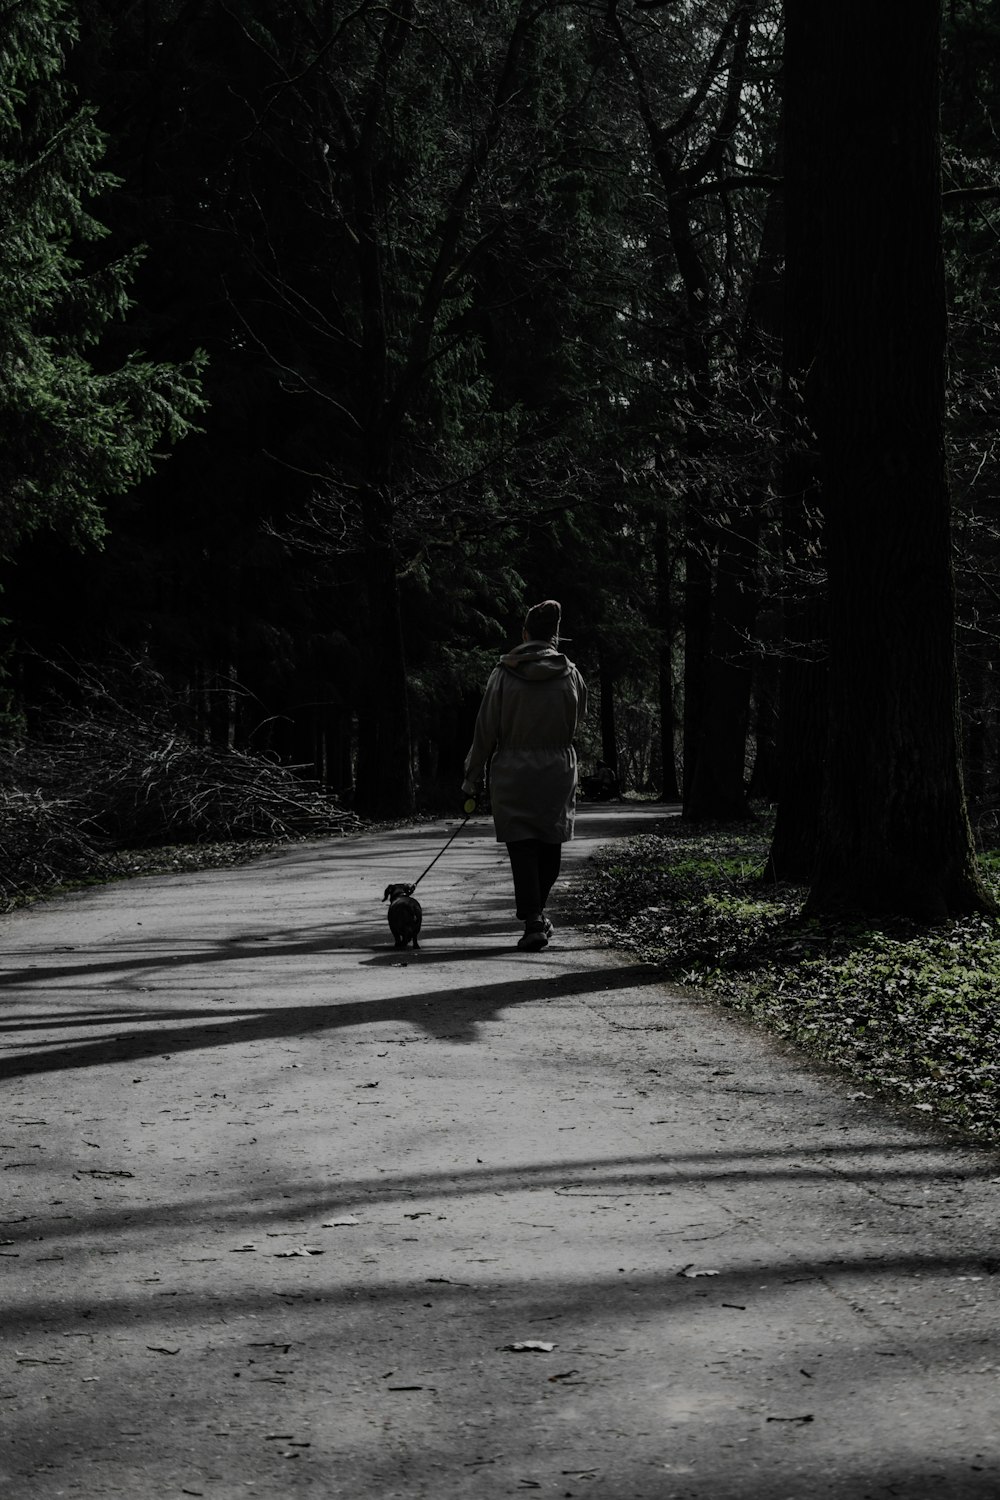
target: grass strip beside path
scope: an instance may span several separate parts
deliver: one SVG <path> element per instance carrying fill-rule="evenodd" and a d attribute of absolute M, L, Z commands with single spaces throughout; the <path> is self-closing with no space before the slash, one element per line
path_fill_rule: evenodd
<path fill-rule="evenodd" d="M 806 893 L 801 887 L 763 885 L 760 878 L 771 839 L 767 824 L 702 828 L 665 820 L 662 833 L 642 835 L 598 851 L 572 895 L 574 919 L 684 985 L 709 989 L 717 998 L 867 1086 L 976 1141 L 1000 1145 L 1000 921 L 976 915 L 930 929 L 911 922 L 819 921 L 800 917 Z M 985 855 L 982 867 L 991 880 L 1000 880 L 1000 855 Z"/>

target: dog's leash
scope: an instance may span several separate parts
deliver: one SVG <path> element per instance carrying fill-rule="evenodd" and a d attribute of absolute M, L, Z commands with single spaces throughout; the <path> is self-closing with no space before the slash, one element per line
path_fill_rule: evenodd
<path fill-rule="evenodd" d="M 462 830 L 476 810 L 476 799 L 470 797 L 463 805 L 464 816 L 461 822 L 448 839 L 446 843 L 418 878 L 411 886 L 411 893 L 446 851 L 450 845 Z"/>

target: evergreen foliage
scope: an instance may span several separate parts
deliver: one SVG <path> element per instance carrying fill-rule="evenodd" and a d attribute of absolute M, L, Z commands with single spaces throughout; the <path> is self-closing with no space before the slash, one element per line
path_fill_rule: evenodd
<path fill-rule="evenodd" d="M 158 444 L 175 442 L 189 432 L 200 407 L 198 358 L 184 369 L 131 356 L 120 363 L 108 360 L 100 342 L 107 326 L 125 316 L 139 255 L 135 250 L 104 259 L 99 250 L 107 232 L 97 216 L 99 200 L 117 186 L 102 164 L 105 144 L 91 105 L 79 102 L 63 76 L 66 49 L 75 36 L 75 19 L 64 0 L 20 0 L 3 5 L 0 21 L 0 389 L 0 553 L 9 557 L 20 541 L 42 527 L 53 527 L 76 543 L 100 541 L 105 531 L 103 505 L 108 496 L 134 488 L 153 468 Z"/>

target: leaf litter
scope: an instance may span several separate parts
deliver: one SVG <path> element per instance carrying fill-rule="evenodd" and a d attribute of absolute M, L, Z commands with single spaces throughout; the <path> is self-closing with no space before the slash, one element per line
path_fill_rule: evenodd
<path fill-rule="evenodd" d="M 572 918 L 610 946 L 622 948 L 686 986 L 709 989 L 717 999 L 839 1069 L 866 1092 L 870 1087 L 987 1145 L 1000 1143 L 1000 921 L 989 915 L 958 916 L 935 928 L 906 919 L 859 917 L 824 919 L 803 916 L 806 888 L 764 881 L 771 843 L 768 819 L 705 830 L 666 818 L 657 831 L 599 849 L 573 894 Z M 983 876 L 1000 892 L 1000 849 L 987 849 L 979 854 Z"/>

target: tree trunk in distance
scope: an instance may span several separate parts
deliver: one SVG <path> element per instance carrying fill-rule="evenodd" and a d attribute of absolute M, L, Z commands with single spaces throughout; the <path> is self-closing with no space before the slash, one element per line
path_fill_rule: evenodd
<path fill-rule="evenodd" d="M 752 816 L 747 797 L 746 753 L 752 671 L 748 638 L 756 617 L 757 599 L 755 574 L 759 513 L 748 508 L 746 512 L 728 519 L 719 551 L 709 653 L 704 665 L 707 682 L 702 719 L 700 749 L 686 793 L 684 816 L 693 821 L 742 821 Z"/>
<path fill-rule="evenodd" d="M 366 587 L 368 607 L 367 702 L 359 708 L 359 721 L 364 730 L 359 736 L 355 808 L 364 817 L 406 817 L 412 815 L 415 805 L 406 669 L 395 553 L 392 541 L 391 503 L 383 487 L 373 488 L 363 498 L 363 520 L 366 542 Z"/>
<path fill-rule="evenodd" d="M 777 801 L 778 770 L 777 751 L 778 727 L 778 664 L 773 656 L 765 655 L 757 662 L 752 700 L 753 719 L 751 735 L 755 742 L 753 767 L 748 792 L 750 799 L 773 804 Z"/>
<path fill-rule="evenodd" d="M 824 273 L 823 325 L 817 372 L 830 583 L 830 714 L 825 784 L 809 913 L 899 914 L 934 923 L 957 913 L 997 909 L 977 871 L 961 776 L 955 643 L 950 501 L 943 436 L 946 323 L 942 250 L 939 122 L 940 0 L 840 0 L 836 7 L 815 6 L 815 0 L 789 0 L 789 11 L 805 6 L 813 15 L 828 13 L 822 114 Z"/>
<path fill-rule="evenodd" d="M 599 650 L 599 684 L 602 757 L 604 763 L 618 775 L 618 749 L 615 704 L 615 676 L 605 650 Z"/>
<path fill-rule="evenodd" d="M 675 626 L 673 611 L 671 581 L 671 555 L 666 521 L 660 516 L 655 523 L 654 554 L 656 577 L 656 604 L 659 635 L 658 662 L 658 685 L 660 744 L 660 800 L 667 802 L 680 802 L 674 743 L 675 725 L 673 682 L 673 653 Z"/>
<path fill-rule="evenodd" d="M 683 588 L 684 648 L 683 754 L 682 781 L 685 817 L 698 763 L 704 744 L 707 689 L 706 678 L 712 619 L 712 581 L 713 567 L 707 528 L 694 503 L 688 502 L 685 523 L 685 575 Z"/>

